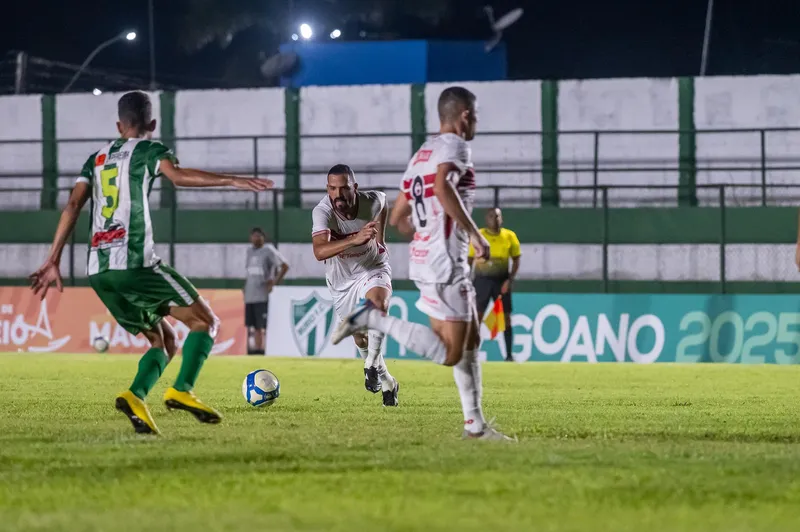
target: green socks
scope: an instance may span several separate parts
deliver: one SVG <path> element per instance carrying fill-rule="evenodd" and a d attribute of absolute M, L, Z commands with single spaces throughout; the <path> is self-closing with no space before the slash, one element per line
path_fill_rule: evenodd
<path fill-rule="evenodd" d="M 190 391 L 194 386 L 200 371 L 213 346 L 214 342 L 210 335 L 204 332 L 190 332 L 187 337 L 183 347 L 182 364 L 174 387 L 180 391 Z M 141 399 L 145 398 L 161 376 L 169 361 L 167 356 L 162 348 L 152 348 L 146 352 L 140 360 L 137 373 L 129 389 L 135 395 Z"/>
<path fill-rule="evenodd" d="M 192 390 L 194 386 L 201 369 L 213 346 L 214 341 L 208 333 L 204 332 L 190 332 L 187 337 L 184 343 L 182 353 L 182 364 L 177 378 L 174 387 L 177 391 L 187 392 Z"/>
<path fill-rule="evenodd" d="M 144 399 L 161 376 L 168 363 L 169 359 L 163 349 L 159 348 L 150 348 L 143 356 L 140 360 L 137 373 L 132 384 L 129 389 L 135 395 L 141 399 Z"/>

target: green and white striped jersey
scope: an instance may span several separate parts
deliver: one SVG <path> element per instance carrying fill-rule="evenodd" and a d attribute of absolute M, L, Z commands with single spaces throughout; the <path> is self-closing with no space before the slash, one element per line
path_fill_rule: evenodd
<path fill-rule="evenodd" d="M 148 198 L 155 179 L 160 176 L 160 165 L 163 160 L 177 161 L 173 153 L 161 143 L 142 139 L 118 139 L 92 155 L 85 164 L 77 181 L 89 184 L 91 188 L 91 218 L 87 267 L 88 276 L 111 270 L 125 270 L 154 266 L 160 259 L 155 255 L 152 224 Z"/>

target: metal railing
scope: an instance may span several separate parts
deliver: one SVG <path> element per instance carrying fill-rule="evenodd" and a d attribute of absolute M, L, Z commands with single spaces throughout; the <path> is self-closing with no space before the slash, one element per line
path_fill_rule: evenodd
<path fill-rule="evenodd" d="M 704 184 L 723 184 L 738 185 L 743 175 L 751 174 L 745 179 L 760 186 L 760 204 L 769 204 L 768 186 L 786 178 L 778 174 L 800 172 L 800 155 L 794 155 L 793 147 L 800 141 L 800 128 L 751 128 L 746 129 L 558 131 L 554 132 L 528 131 L 481 131 L 473 144 L 478 172 L 500 180 L 511 174 L 533 186 L 541 181 L 545 203 L 556 204 L 566 176 L 582 185 L 592 185 L 597 191 L 603 186 L 626 184 L 644 186 L 642 181 L 655 174 L 677 174 L 685 187 L 679 190 L 683 204 L 696 202 L 694 182 L 700 175 Z M 163 139 L 168 145 L 175 146 L 187 165 L 193 165 L 192 159 L 203 154 L 207 169 L 243 175 L 284 176 L 293 206 L 298 204 L 304 176 L 320 176 L 335 162 L 351 162 L 359 175 L 398 175 L 403 172 L 413 143 L 421 140 L 411 133 L 306 134 L 293 139 L 300 142 L 311 141 L 318 143 L 314 150 L 333 151 L 325 164 L 301 165 L 299 161 L 286 160 L 284 164 L 274 164 L 264 152 L 268 143 L 279 143 L 270 150 L 280 150 L 287 156 L 285 135 L 180 137 Z M 47 186 L 50 193 L 58 190 L 52 180 L 76 175 L 85 157 L 98 146 L 111 139 L 59 139 L 57 145 L 61 158 L 72 161 L 63 168 L 44 165 L 44 171 L 26 170 L 41 152 L 42 140 L 18 140 L 0 141 L 0 161 L 7 159 L 0 174 L 0 194 L 11 192 L 36 192 Z M 408 148 L 387 157 L 362 157 L 368 142 L 383 139 L 408 140 Z M 499 160 L 499 141 L 532 147 L 529 157 Z M 556 136 L 558 149 L 552 153 L 542 153 L 542 137 Z M 688 137 L 704 149 L 681 150 L 678 144 Z M 44 179 L 42 187 L 21 184 L 24 178 Z M 252 195 L 252 208 L 263 208 L 260 196 Z M 743 138 L 740 146 L 730 147 L 732 137 Z M 722 134 L 726 136 L 727 147 L 716 145 Z M 592 206 L 598 206 L 598 194 L 592 194 Z M 637 142 L 643 143 L 640 148 L 632 148 Z M 502 183 L 491 182 L 484 184 L 498 186 Z M 17 178 L 13 184 L 4 178 Z M 219 154 L 209 156 L 218 147 Z M 19 171 L 13 169 L 19 159 Z"/>

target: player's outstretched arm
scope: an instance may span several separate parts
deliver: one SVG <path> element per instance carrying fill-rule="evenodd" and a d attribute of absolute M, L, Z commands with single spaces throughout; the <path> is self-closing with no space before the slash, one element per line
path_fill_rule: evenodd
<path fill-rule="evenodd" d="M 173 162 L 168 159 L 163 159 L 160 164 L 160 172 L 164 174 L 174 185 L 181 187 L 199 188 L 204 187 L 232 187 L 245 190 L 257 191 L 263 191 L 271 188 L 275 184 L 270 180 L 266 179 L 241 177 L 219 174 L 195 169 L 178 167 Z"/>
<path fill-rule="evenodd" d="M 91 189 L 88 183 L 78 182 L 73 189 L 66 205 L 61 215 L 47 259 L 41 267 L 30 276 L 31 287 L 35 294 L 44 299 L 49 288 L 54 283 L 59 291 L 63 291 L 63 285 L 60 272 L 60 263 L 64 247 L 76 224 L 81 210 L 91 195 Z"/>
<path fill-rule="evenodd" d="M 327 260 L 350 248 L 362 245 L 377 237 L 377 222 L 373 221 L 365 225 L 359 232 L 340 240 L 330 241 L 330 232 L 324 232 L 318 233 L 312 236 L 312 243 L 315 258 L 319 261 Z"/>
<path fill-rule="evenodd" d="M 401 192 L 396 198 L 389 220 L 389 225 L 395 227 L 399 232 L 405 236 L 411 237 L 415 234 L 415 229 L 411 220 L 410 217 L 412 213 L 411 207 L 404 193 Z"/>
<path fill-rule="evenodd" d="M 447 178 L 451 172 L 458 172 L 458 167 L 452 163 L 444 163 L 437 166 L 437 173 L 434 184 L 434 193 L 441 204 L 446 214 L 452 218 L 458 225 L 468 233 L 475 249 L 475 256 L 479 258 L 488 258 L 489 250 L 488 242 L 481 234 L 476 224 L 468 213 L 455 188 Z"/>

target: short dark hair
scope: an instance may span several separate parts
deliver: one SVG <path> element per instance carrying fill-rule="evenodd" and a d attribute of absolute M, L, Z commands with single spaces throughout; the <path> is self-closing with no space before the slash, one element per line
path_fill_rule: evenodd
<path fill-rule="evenodd" d="M 469 109 L 474 106 L 477 97 L 470 91 L 463 87 L 457 86 L 446 88 L 441 94 L 438 101 L 438 112 L 440 119 L 445 122 L 455 120 L 465 110 Z"/>
<path fill-rule="evenodd" d="M 259 234 L 266 239 L 266 234 L 264 230 L 260 227 L 254 227 L 251 231 L 251 235 L 255 234 Z"/>
<path fill-rule="evenodd" d="M 335 164 L 328 172 L 327 176 L 334 175 L 348 175 L 350 180 L 355 181 L 355 175 L 352 169 L 348 165 L 344 164 Z"/>
<path fill-rule="evenodd" d="M 119 121 L 128 126 L 136 128 L 143 128 L 152 122 L 152 105 L 149 97 L 146 93 L 139 91 L 134 91 L 125 94 L 120 99 L 118 103 L 118 113 Z"/>

